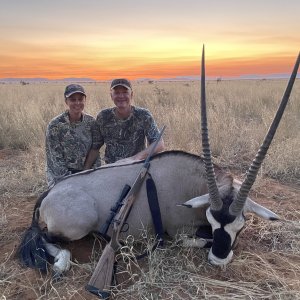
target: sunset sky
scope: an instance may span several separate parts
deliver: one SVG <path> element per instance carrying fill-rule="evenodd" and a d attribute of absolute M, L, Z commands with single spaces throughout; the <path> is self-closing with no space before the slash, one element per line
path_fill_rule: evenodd
<path fill-rule="evenodd" d="M 0 0 L 0 78 L 20 78 L 43 77 L 51 79 L 59 79 L 69 77 L 86 77 L 98 80 L 108 80 L 115 77 L 142 78 L 155 78 L 199 75 L 201 50 L 204 43 L 206 48 L 206 67 L 208 76 L 225 77 L 255 74 L 290 73 L 300 49 L 300 0 L 253 0 L 249 1 L 235 0 L 205 0 L 148 0 L 124 0 L 117 1 L 94 0 Z"/>

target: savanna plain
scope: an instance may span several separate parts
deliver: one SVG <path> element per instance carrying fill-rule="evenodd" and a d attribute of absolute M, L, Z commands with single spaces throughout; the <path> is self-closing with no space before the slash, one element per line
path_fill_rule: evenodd
<path fill-rule="evenodd" d="M 116 286 L 112 290 L 112 299 L 285 299 L 300 299 L 300 211 L 299 207 L 300 189 L 300 83 L 299 78 L 295 83 L 289 102 L 270 149 L 250 194 L 252 199 L 272 210 L 283 218 L 279 221 L 268 222 L 247 214 L 247 225 L 242 232 L 231 263 L 225 268 L 211 266 L 207 260 L 208 250 L 180 246 L 180 238 L 167 241 L 165 248 L 157 250 L 141 260 L 136 260 L 133 255 L 153 245 L 152 237 L 146 235 L 144 241 L 133 241 L 129 236 L 118 256 L 119 263 Z M 0 84 L 1 115 L 0 120 L 0 299 L 96 299 L 84 289 L 106 244 L 94 235 L 68 244 L 72 254 L 72 267 L 59 282 L 52 280 L 51 271 L 46 275 L 20 265 L 15 255 L 23 233 L 30 225 L 34 205 L 37 198 L 46 188 L 44 143 L 46 126 L 53 117 L 66 109 L 63 97 L 65 84 L 60 82 L 26 84 Z M 236 178 L 242 180 L 262 141 L 274 116 L 287 84 L 287 80 L 255 80 L 233 81 L 207 81 L 207 100 L 210 141 L 214 162 L 234 174 Z M 200 82 L 164 82 L 147 81 L 134 83 L 134 105 L 149 108 L 160 126 L 167 125 L 164 137 L 167 150 L 178 149 L 201 155 L 200 130 Z M 95 116 L 100 109 L 113 106 L 109 94 L 109 82 L 93 83 L 82 83 L 87 92 L 86 112 Z"/>

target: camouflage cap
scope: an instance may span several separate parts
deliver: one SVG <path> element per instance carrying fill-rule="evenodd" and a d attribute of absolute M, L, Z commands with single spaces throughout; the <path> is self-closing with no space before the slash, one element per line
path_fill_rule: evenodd
<path fill-rule="evenodd" d="M 64 94 L 65 98 L 67 98 L 76 93 L 80 93 L 86 96 L 86 94 L 83 87 L 81 85 L 75 84 L 71 84 L 67 86 L 66 86 Z"/>
<path fill-rule="evenodd" d="M 122 86 L 128 89 L 132 89 L 132 87 L 130 81 L 124 78 L 118 78 L 120 79 L 116 79 L 112 80 L 110 89 L 113 89 L 118 86 Z"/>

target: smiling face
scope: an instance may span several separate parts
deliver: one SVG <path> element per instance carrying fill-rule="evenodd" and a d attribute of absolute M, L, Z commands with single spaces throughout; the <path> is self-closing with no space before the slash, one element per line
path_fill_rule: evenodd
<path fill-rule="evenodd" d="M 111 90 L 111 97 L 116 107 L 118 113 L 125 116 L 126 114 L 130 114 L 131 108 L 131 101 L 133 94 L 132 90 L 120 85 L 115 87 Z"/>
<path fill-rule="evenodd" d="M 70 96 L 71 97 L 66 98 L 65 102 L 69 108 L 69 112 L 71 119 L 73 116 L 76 120 L 76 117 L 81 117 L 81 115 L 84 109 L 86 98 L 86 97 L 84 94 L 80 93 L 75 93 Z"/>

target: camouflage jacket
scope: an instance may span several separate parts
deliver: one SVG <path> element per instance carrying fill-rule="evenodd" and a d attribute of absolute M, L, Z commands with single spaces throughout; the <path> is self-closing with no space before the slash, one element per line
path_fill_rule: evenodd
<path fill-rule="evenodd" d="M 97 116 L 95 126 L 93 130 L 93 142 L 92 149 L 99 149 L 104 143 L 106 147 L 104 159 L 106 163 L 112 163 L 118 160 L 132 156 L 146 148 L 146 139 L 149 144 L 153 143 L 159 136 L 159 131 L 151 113 L 146 109 L 132 106 L 132 113 L 129 118 L 122 120 L 115 117 L 114 108 L 103 109 Z"/>
<path fill-rule="evenodd" d="M 68 113 L 67 111 L 51 120 L 47 128 L 46 135 L 46 174 L 48 185 L 49 187 L 56 183 L 62 177 L 72 173 L 72 171 L 79 171 L 83 170 L 84 163 L 89 150 L 90 150 L 92 143 L 92 128 L 96 120 L 91 116 L 87 114 L 83 114 L 82 120 L 78 122 L 70 123 Z M 96 165 L 99 165 L 99 160 L 97 160 Z"/>

